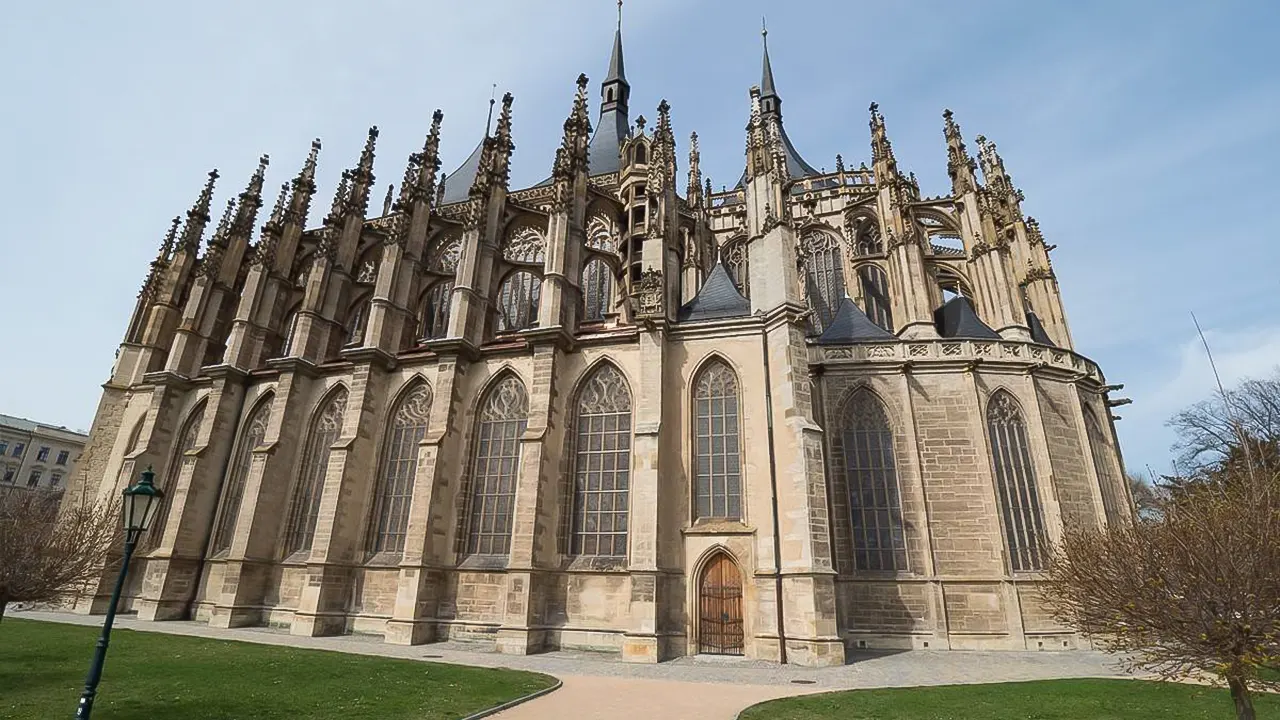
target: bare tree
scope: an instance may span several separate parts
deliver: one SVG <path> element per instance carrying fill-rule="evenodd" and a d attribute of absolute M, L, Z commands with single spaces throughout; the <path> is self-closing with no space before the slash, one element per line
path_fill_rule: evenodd
<path fill-rule="evenodd" d="M 1129 473 L 1127 477 L 1130 489 L 1139 517 L 1146 518 L 1157 517 L 1161 510 L 1161 504 L 1168 493 L 1162 488 L 1155 486 L 1139 475 Z"/>
<path fill-rule="evenodd" d="M 119 501 L 109 505 L 77 504 L 59 511 L 59 494 L 16 488 L 0 488 L 0 620 L 10 602 L 52 602 L 72 596 L 88 582 L 99 577 L 113 547 L 117 545 L 121 535 Z"/>
<path fill-rule="evenodd" d="M 1194 502 L 1164 502 L 1160 516 L 1102 530 L 1068 528 L 1048 567 L 1046 600 L 1059 619 L 1089 635 L 1107 651 L 1129 653 L 1127 661 L 1134 668 L 1151 671 L 1168 680 L 1209 675 L 1228 684 L 1239 720 L 1254 720 L 1251 691 L 1280 685 L 1273 674 L 1258 671 L 1278 666 L 1280 656 L 1280 477 L 1270 473 L 1238 472 L 1228 482 L 1200 485 Z"/>
<path fill-rule="evenodd" d="M 1242 436 L 1264 443 L 1280 441 L 1280 368 L 1270 378 L 1245 380 L 1236 387 L 1190 406 L 1174 415 L 1166 424 L 1177 433 L 1177 440 L 1172 448 L 1177 454 L 1177 465 L 1185 475 L 1193 475 L 1202 470 L 1215 466 L 1228 458 L 1234 448 L 1240 448 Z"/>

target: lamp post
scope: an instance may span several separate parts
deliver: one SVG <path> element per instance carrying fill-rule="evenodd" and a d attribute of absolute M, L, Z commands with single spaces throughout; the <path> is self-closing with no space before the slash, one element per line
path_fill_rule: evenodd
<path fill-rule="evenodd" d="M 123 524 L 125 539 L 123 559 L 109 604 L 100 637 L 97 643 L 93 660 L 87 676 L 84 689 L 75 716 L 76 720 L 88 720 L 101 676 L 117 606 L 135 547 L 142 534 L 146 532 L 157 513 L 164 494 L 154 483 L 155 472 L 148 466 L 137 483 L 123 491 Z"/>

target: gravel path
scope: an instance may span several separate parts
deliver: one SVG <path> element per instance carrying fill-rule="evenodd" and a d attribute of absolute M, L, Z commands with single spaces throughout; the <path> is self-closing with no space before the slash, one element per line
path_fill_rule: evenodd
<path fill-rule="evenodd" d="M 389 645 L 372 636 L 299 637 L 270 628 L 215 629 L 194 621 L 142 622 L 128 615 L 117 617 L 116 628 L 213 638 L 487 667 L 502 667 L 540 672 L 562 678 L 564 686 L 553 693 L 497 715 L 502 720 L 553 718 L 628 720 L 632 718 L 731 719 L 745 707 L 767 699 L 824 690 L 984 683 L 1080 677 L 1128 677 L 1112 657 L 1093 651 L 1050 652 L 916 651 L 858 655 L 844 667 L 813 669 L 735 658 L 703 657 L 683 658 L 655 665 L 625 663 L 611 655 L 564 651 L 527 656 L 512 656 L 478 650 L 474 645 L 448 642 L 414 646 Z M 13 617 L 100 627 L 102 617 L 43 611 L 18 611 Z"/>

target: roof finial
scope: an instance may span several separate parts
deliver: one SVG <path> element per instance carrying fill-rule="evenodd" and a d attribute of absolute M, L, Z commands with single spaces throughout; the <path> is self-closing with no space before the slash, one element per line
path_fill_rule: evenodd
<path fill-rule="evenodd" d="M 768 34 L 767 25 L 767 20 L 765 16 L 762 16 L 762 36 L 766 45 L 767 45 L 767 32 Z"/>
<path fill-rule="evenodd" d="M 617 0 L 617 27 L 619 32 L 621 31 L 622 19 L 622 14 L 623 0 Z"/>

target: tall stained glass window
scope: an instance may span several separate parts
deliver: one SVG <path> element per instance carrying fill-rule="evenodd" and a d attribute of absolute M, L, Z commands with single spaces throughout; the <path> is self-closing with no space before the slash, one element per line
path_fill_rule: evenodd
<path fill-rule="evenodd" d="M 907 566 L 901 504 L 894 452 L 893 433 L 882 404 L 869 390 L 857 390 L 845 405 L 842 417 L 841 439 L 850 505 L 855 564 L 858 570 L 905 570 Z"/>
<path fill-rule="evenodd" d="M 1007 392 L 999 391 L 993 395 L 988 404 L 987 424 L 993 458 L 996 488 L 1011 566 L 1014 571 L 1038 571 L 1043 566 L 1044 542 L 1043 517 L 1027 439 L 1026 426 L 1017 403 Z"/>
<path fill-rule="evenodd" d="M 424 383 L 419 383 L 401 398 L 391 418 L 387 433 L 387 444 L 384 461 L 375 493 L 373 508 L 374 514 L 370 525 L 371 535 L 370 552 L 403 552 L 410 506 L 415 486 L 419 446 L 426 433 L 431 405 L 431 389 Z"/>
<path fill-rule="evenodd" d="M 509 553 L 513 519 L 516 484 L 520 458 L 520 439 L 527 427 L 528 399 L 523 384 L 515 376 L 506 376 L 488 391 L 482 406 L 477 429 L 474 460 L 469 485 L 465 553 L 475 555 L 505 555 Z"/>
<path fill-rule="evenodd" d="M 576 409 L 576 429 L 574 471 L 574 502 L 571 553 L 575 555 L 625 557 L 627 553 L 631 450 L 631 396 L 625 380 L 616 367 L 605 365 L 596 370 L 581 388 Z"/>
<path fill-rule="evenodd" d="M 697 518 L 712 518 L 740 520 L 742 515 L 740 424 L 738 382 L 734 371 L 726 364 L 717 360 L 710 363 L 699 373 L 694 386 L 695 472 L 695 508 Z"/>
<path fill-rule="evenodd" d="M 156 475 L 156 485 L 166 492 L 149 531 L 144 536 L 141 550 L 150 550 L 158 546 L 164 535 L 170 506 L 174 500 L 173 495 L 173 485 L 188 461 L 185 453 L 195 447 L 207 403 L 202 399 L 197 407 L 189 414 L 179 433 L 173 454 L 166 468 L 165 476 Z"/>
<path fill-rule="evenodd" d="M 800 246 L 805 278 L 807 302 L 811 310 L 810 321 L 813 333 L 820 333 L 831 323 L 846 292 L 844 277 L 842 253 L 835 238 L 829 233 L 814 231 L 801 237 Z"/>
<path fill-rule="evenodd" d="M 348 393 L 345 388 L 340 388 L 325 399 L 323 406 L 316 416 L 303 451 L 300 471 L 290 499 L 284 544 L 284 556 L 311 549 L 318 516 L 332 447 L 339 437 L 346 408 Z"/>
<path fill-rule="evenodd" d="M 269 395 L 257 403 L 244 426 L 233 452 L 223 490 L 210 552 L 215 554 L 229 551 L 233 539 L 246 483 L 253 457 L 253 450 L 262 444 L 268 425 L 273 397 Z"/>

